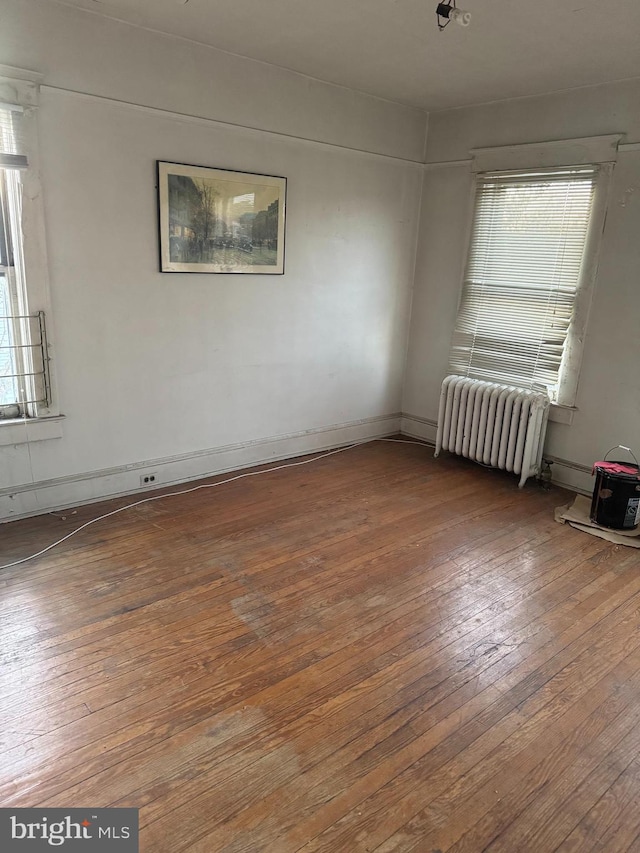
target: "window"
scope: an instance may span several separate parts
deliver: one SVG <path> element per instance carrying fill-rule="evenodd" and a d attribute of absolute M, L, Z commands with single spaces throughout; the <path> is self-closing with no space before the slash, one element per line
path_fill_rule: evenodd
<path fill-rule="evenodd" d="M 24 107 L 14 104 L 0 104 L 0 418 L 34 417 L 50 404 L 50 389 L 46 333 L 43 312 L 30 312 L 27 295 L 23 254 L 22 203 L 22 175 L 28 165 L 23 136 Z"/>
<path fill-rule="evenodd" d="M 570 358 L 572 327 L 584 282 L 591 272 L 592 251 L 589 247 L 596 193 L 600 175 L 607 172 L 608 165 L 587 165 L 522 171 L 486 172 L 477 175 L 474 217 L 468 258 L 450 357 L 451 372 L 528 389 L 545 387 L 555 402 L 573 405 L 577 381 L 576 357 Z M 571 369 L 576 375 L 566 378 Z"/>

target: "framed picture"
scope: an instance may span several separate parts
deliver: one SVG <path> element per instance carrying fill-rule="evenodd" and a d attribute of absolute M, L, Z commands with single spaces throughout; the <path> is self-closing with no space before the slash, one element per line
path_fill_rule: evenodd
<path fill-rule="evenodd" d="M 286 178 L 157 161 L 160 267 L 160 272 L 284 274 Z"/>

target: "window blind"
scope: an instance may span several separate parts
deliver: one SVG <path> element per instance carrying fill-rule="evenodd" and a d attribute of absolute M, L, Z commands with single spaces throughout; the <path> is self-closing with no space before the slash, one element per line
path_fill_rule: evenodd
<path fill-rule="evenodd" d="M 545 386 L 553 398 L 556 393 L 564 348 L 573 312 L 589 225 L 598 166 L 582 166 L 521 172 L 486 173 L 478 175 L 474 217 L 469 254 L 450 358 L 451 372 L 471 377 L 526 388 Z"/>
<path fill-rule="evenodd" d="M 0 167 L 17 168 L 25 168 L 27 164 L 23 132 L 23 117 L 24 111 L 22 106 L 0 103 Z"/>

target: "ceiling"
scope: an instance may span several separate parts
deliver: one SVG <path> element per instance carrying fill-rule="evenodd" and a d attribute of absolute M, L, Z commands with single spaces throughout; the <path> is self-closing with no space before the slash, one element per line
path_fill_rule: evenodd
<path fill-rule="evenodd" d="M 159 31 L 170 33 L 398 102 L 433 110 L 548 92 L 640 76 L 640 0 L 459 0 L 459 5 L 473 14 L 471 26 L 464 28 L 452 24 L 441 34 L 436 27 L 435 0 L 190 0 L 185 4 L 180 0 L 62 0 L 68 4 Z"/>

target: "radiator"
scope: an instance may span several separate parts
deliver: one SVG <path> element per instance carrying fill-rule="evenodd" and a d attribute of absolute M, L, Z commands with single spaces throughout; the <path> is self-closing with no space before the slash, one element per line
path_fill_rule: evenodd
<path fill-rule="evenodd" d="M 439 405 L 435 457 L 443 449 L 486 465 L 510 471 L 520 476 L 519 487 L 523 487 L 528 477 L 539 473 L 550 403 L 548 394 L 451 375 L 443 381 Z"/>

